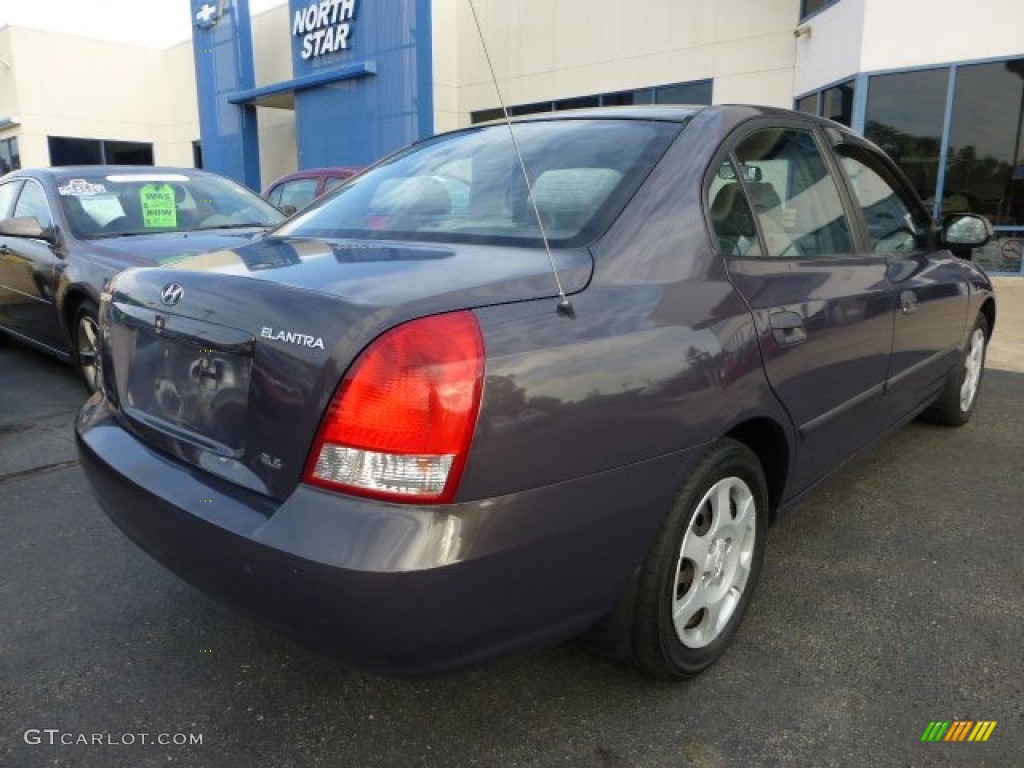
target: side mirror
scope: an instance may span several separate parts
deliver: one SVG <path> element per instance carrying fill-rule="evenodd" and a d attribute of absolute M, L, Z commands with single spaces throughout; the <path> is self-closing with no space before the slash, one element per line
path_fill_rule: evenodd
<path fill-rule="evenodd" d="M 955 252 L 966 251 L 984 246 L 994 237 L 994 231 L 989 221 L 984 217 L 974 214 L 952 214 L 944 219 L 941 231 L 941 243 Z"/>
<path fill-rule="evenodd" d="M 44 229 L 36 218 L 32 216 L 11 218 L 0 221 L 0 235 L 4 236 L 24 238 L 38 239 L 53 243 L 56 239 L 52 229 Z"/>

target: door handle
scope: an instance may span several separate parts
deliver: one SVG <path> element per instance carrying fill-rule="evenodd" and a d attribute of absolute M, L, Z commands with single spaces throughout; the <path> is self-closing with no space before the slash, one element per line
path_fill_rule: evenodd
<path fill-rule="evenodd" d="M 793 346 L 806 341 L 807 335 L 804 325 L 804 319 L 802 315 L 789 311 L 781 311 L 771 315 L 770 322 L 776 344 L 780 346 Z"/>
<path fill-rule="evenodd" d="M 910 290 L 904 290 L 900 296 L 901 312 L 906 315 L 916 312 L 918 308 L 918 300 L 916 294 Z"/>

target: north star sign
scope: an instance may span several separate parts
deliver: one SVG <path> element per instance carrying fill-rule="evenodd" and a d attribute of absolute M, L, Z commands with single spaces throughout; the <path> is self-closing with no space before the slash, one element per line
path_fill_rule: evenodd
<path fill-rule="evenodd" d="M 355 17 L 356 0 L 320 0 L 294 12 L 293 35 L 302 38 L 301 56 L 304 60 L 341 50 L 347 50 L 351 28 L 350 22 Z"/>

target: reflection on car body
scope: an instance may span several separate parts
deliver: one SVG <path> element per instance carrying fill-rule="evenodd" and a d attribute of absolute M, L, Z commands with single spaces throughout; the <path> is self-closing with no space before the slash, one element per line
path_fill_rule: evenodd
<path fill-rule="evenodd" d="M 984 220 L 961 217 L 937 226 L 894 164 L 860 136 L 818 118 L 759 107 L 629 108 L 543 115 L 515 121 L 525 177 L 504 125 L 476 127 L 435 137 L 388 158 L 257 241 L 158 269 L 131 270 L 116 277 L 103 308 L 103 387 L 83 409 L 76 429 L 82 464 L 106 513 L 153 556 L 204 590 L 279 628 L 377 671 L 402 674 L 438 672 L 583 634 L 606 651 L 660 677 L 692 676 L 719 658 L 738 630 L 762 566 L 767 526 L 854 454 L 921 413 L 950 426 L 966 423 L 974 408 L 996 309 L 991 284 L 980 268 L 959 257 L 991 236 Z M 140 394 L 155 383 L 205 394 L 181 414 Z M 162 368 L 149 360 L 155 342 L 189 366 Z M 185 288 L 175 307 L 161 306 L 159 295 L 171 281 Z M 231 395 L 228 412 L 203 390 Z M 574 311 L 560 313 L 559 285 Z M 898 238 L 881 231 L 898 221 Z"/>

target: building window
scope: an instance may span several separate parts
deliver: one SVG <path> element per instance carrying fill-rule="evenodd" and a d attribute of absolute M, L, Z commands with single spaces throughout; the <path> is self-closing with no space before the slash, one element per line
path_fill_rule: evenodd
<path fill-rule="evenodd" d="M 567 99 L 554 102 L 554 107 L 555 111 L 564 110 L 592 108 L 600 106 L 600 96 L 589 96 L 583 97 Z"/>
<path fill-rule="evenodd" d="M 508 113 L 512 116 L 519 116 L 553 111 L 553 102 L 542 102 L 540 103 L 533 103 L 508 107 Z"/>
<path fill-rule="evenodd" d="M 109 164 L 132 165 L 154 165 L 152 144 L 136 142 L 118 141 L 103 141 L 103 147 L 104 163 Z"/>
<path fill-rule="evenodd" d="M 816 116 L 820 114 L 819 109 L 819 93 L 813 93 L 796 100 L 795 105 L 796 110 L 800 112 Z"/>
<path fill-rule="evenodd" d="M 712 101 L 712 80 L 686 83 L 658 87 L 654 89 L 654 102 L 660 104 L 691 104 L 710 105 Z"/>
<path fill-rule="evenodd" d="M 70 137 L 56 137 L 50 136 L 48 140 L 51 166 L 111 164 L 136 165 L 154 165 L 152 144 L 146 143 L 109 140 L 86 139 Z"/>
<path fill-rule="evenodd" d="M 712 104 L 713 80 L 685 82 L 633 90 L 576 97 L 553 101 L 508 106 L 509 116 L 516 116 L 571 109 L 576 109 L 603 106 L 621 106 L 651 104 L 684 104 L 707 105 Z M 471 121 L 474 124 L 503 118 L 503 112 L 499 107 L 471 112 Z"/>
<path fill-rule="evenodd" d="M 946 159 L 942 207 L 944 213 L 968 211 L 985 214 L 996 226 L 1024 226 L 1024 58 L 1011 61 L 963 66 L 957 69 L 948 155 Z"/>
<path fill-rule="evenodd" d="M 809 94 L 796 100 L 795 105 L 796 110 L 805 113 L 825 117 L 848 127 L 852 125 L 855 84 L 854 80 L 849 80 L 818 92 Z"/>
<path fill-rule="evenodd" d="M 801 0 L 801 8 L 800 19 L 802 21 L 828 7 L 837 3 L 840 0 Z"/>
<path fill-rule="evenodd" d="M 473 124 L 502 119 L 504 116 L 504 112 L 499 108 L 495 108 L 493 109 L 480 110 L 471 113 L 471 121 Z"/>
<path fill-rule="evenodd" d="M 0 140 L 0 175 L 16 170 L 21 168 L 17 137 L 13 137 L 8 139 Z"/>
<path fill-rule="evenodd" d="M 1024 273 L 1021 244 L 1024 240 L 1024 57 L 1005 61 L 960 64 L 932 69 L 873 76 L 869 79 L 864 133 L 888 152 L 908 176 L 921 196 L 937 216 L 961 212 L 974 212 L 988 217 L 1000 237 L 973 255 L 989 271 Z"/>
<path fill-rule="evenodd" d="M 642 90 L 620 92 L 616 93 L 606 94 L 602 96 L 602 106 L 624 106 L 650 104 L 654 102 L 654 89 L 640 89 Z"/>
<path fill-rule="evenodd" d="M 865 135 L 889 154 L 902 168 L 921 197 L 927 201 L 934 201 L 939 172 L 947 87 L 949 72 L 948 68 L 875 76 L 870 79 L 866 114 Z"/>
<path fill-rule="evenodd" d="M 823 91 L 821 95 L 821 115 L 826 118 L 837 122 L 849 127 L 852 123 L 855 88 L 853 81 L 849 81 Z"/>

